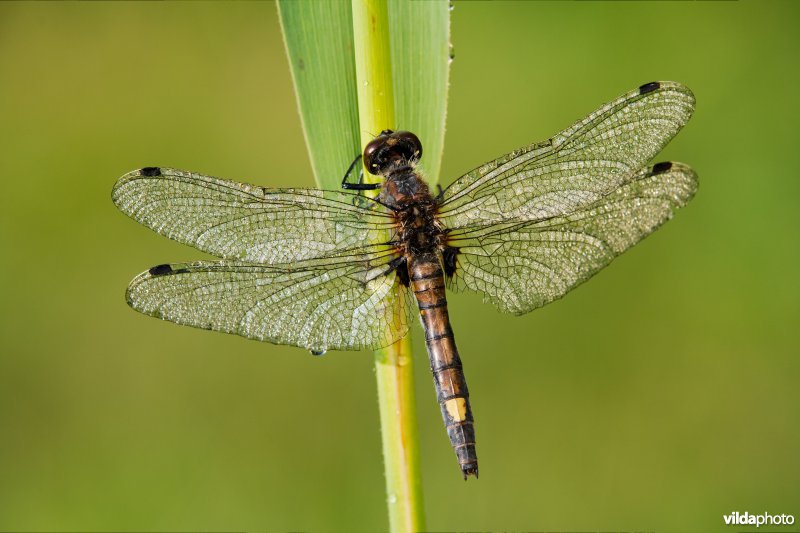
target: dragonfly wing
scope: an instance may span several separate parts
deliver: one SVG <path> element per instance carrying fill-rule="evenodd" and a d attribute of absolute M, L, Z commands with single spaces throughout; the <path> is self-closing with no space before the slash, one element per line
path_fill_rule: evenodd
<path fill-rule="evenodd" d="M 150 167 L 131 172 L 119 179 L 112 192 L 112 200 L 123 212 L 162 235 L 223 258 L 265 264 L 286 263 L 319 257 L 351 253 L 357 249 L 367 254 L 376 243 L 387 241 L 393 222 L 388 210 L 379 204 L 362 196 L 344 192 L 309 189 L 268 189 L 174 169 Z"/>
<path fill-rule="evenodd" d="M 615 257 L 648 235 L 671 217 L 674 211 L 687 203 L 695 193 L 698 184 L 696 175 L 690 167 L 677 163 L 660 163 L 627 177 L 622 185 L 594 202 L 573 212 L 530 222 L 512 222 L 496 225 L 484 225 L 454 230 L 448 235 L 448 244 L 457 250 L 454 288 L 464 287 L 483 293 L 485 298 L 504 312 L 523 314 L 559 298 L 603 268 Z"/>
<path fill-rule="evenodd" d="M 320 352 L 330 349 L 346 350 L 384 347 L 403 337 L 408 331 L 409 311 L 404 288 L 397 282 L 396 273 L 381 258 L 368 263 L 347 260 L 335 261 L 327 260 L 312 260 L 285 266 L 272 266 L 231 261 L 182 263 L 154 267 L 133 279 L 126 293 L 129 305 L 140 312 L 177 323 L 240 335 L 248 338 L 296 346 Z"/>
<path fill-rule="evenodd" d="M 607 104 L 547 141 L 530 145 L 505 155 L 472 171 L 458 179 L 444 191 L 439 213 L 441 221 L 449 228 L 513 221 L 535 221 L 569 213 L 593 203 L 620 186 L 634 173 L 640 170 L 664 147 L 689 119 L 694 109 L 694 96 L 686 86 L 672 82 L 654 82 L 642 86 Z"/>

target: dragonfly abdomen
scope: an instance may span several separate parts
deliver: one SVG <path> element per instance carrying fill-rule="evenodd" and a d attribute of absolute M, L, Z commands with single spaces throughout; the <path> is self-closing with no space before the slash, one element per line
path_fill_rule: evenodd
<path fill-rule="evenodd" d="M 410 284 L 418 303 L 422 325 L 425 332 L 426 344 L 438 399 L 447 431 L 465 479 L 469 475 L 478 475 L 478 468 L 475 444 L 474 424 L 469 401 L 469 394 L 448 314 L 443 271 L 436 253 L 425 253 L 408 257 L 408 268 Z"/>

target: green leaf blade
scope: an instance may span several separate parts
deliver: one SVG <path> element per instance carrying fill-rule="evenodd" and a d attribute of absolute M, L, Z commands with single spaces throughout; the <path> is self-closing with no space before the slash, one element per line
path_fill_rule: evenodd
<path fill-rule="evenodd" d="M 361 152 L 361 128 L 358 122 L 358 105 L 351 3 L 347 2 L 305 2 L 279 0 L 278 8 L 305 136 L 316 181 L 321 188 L 338 188 L 345 171 L 354 158 Z M 427 179 L 434 184 L 438 180 L 443 151 L 450 61 L 449 55 L 450 21 L 448 4 L 444 2 L 410 2 L 402 0 L 388 0 L 392 75 L 394 82 L 395 122 L 385 127 L 412 131 L 422 140 L 424 152 L 422 163 Z"/>
<path fill-rule="evenodd" d="M 339 189 L 342 177 L 349 164 L 361 151 L 360 142 L 351 13 L 350 2 L 306 2 L 281 0 L 277 4 L 304 132 L 315 179 L 321 189 Z"/>
<path fill-rule="evenodd" d="M 411 2 L 404 0 L 388 0 L 392 67 L 394 77 L 396 128 L 414 132 L 421 140 L 423 147 L 422 163 L 427 180 L 431 183 L 438 182 L 443 152 L 450 62 L 450 25 L 449 6 L 447 2 Z"/>

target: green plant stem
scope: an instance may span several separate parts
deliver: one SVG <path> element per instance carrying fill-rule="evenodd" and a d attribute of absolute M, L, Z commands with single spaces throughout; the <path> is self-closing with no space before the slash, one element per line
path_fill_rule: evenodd
<path fill-rule="evenodd" d="M 390 528 L 392 532 L 418 531 L 424 528 L 424 517 L 413 379 L 413 360 L 410 347 L 410 334 L 387 348 L 375 352 L 375 359 Z M 360 131 L 363 146 L 382 130 L 395 128 L 394 99 L 388 24 L 388 9 L 386 0 L 352 0 L 352 7 Z M 395 316 L 398 321 L 404 320 L 402 308 L 398 307 Z M 380 179 L 365 173 L 365 181 L 375 182 Z"/>
<path fill-rule="evenodd" d="M 356 66 L 356 78 L 358 98 L 359 123 L 362 146 L 371 141 L 374 136 L 384 129 L 395 128 L 395 116 L 394 93 L 388 22 L 388 9 L 386 0 L 352 0 L 352 9 Z M 381 179 L 376 176 L 371 176 L 373 183 Z"/>
<path fill-rule="evenodd" d="M 424 530 L 424 518 L 422 489 L 419 460 L 419 450 L 413 380 L 413 362 L 409 335 L 394 344 L 375 353 L 375 360 L 382 438 L 390 528 L 391 532 L 405 532 Z"/>

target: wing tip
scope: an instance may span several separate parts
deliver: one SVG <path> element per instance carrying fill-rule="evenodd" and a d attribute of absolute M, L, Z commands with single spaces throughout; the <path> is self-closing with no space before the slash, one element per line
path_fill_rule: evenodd
<path fill-rule="evenodd" d="M 660 82 L 649 82 L 642 85 L 638 88 L 639 95 L 644 95 L 659 89 L 661 85 Z"/>
<path fill-rule="evenodd" d="M 692 167 L 684 163 L 676 161 L 662 161 L 651 166 L 648 173 L 651 175 L 656 175 L 671 172 L 679 172 L 691 177 L 693 181 L 697 181 L 697 173 Z"/>
<path fill-rule="evenodd" d="M 651 174 L 655 175 L 663 173 L 669 171 L 673 166 L 673 161 L 665 161 L 663 162 L 659 162 L 652 166 L 651 170 Z"/>
<path fill-rule="evenodd" d="M 126 290 L 125 295 L 126 303 L 133 309 L 144 314 L 158 318 L 165 319 L 159 306 L 146 303 L 144 299 L 138 296 L 144 285 L 153 280 L 174 275 L 182 274 L 190 272 L 190 265 L 186 263 L 175 263 L 171 264 L 162 264 L 154 266 L 134 277 L 130 282 Z"/>
<path fill-rule="evenodd" d="M 664 174 L 672 174 L 679 175 L 684 182 L 684 187 L 680 189 L 681 194 L 677 197 L 675 207 L 680 208 L 685 206 L 695 195 L 699 187 L 699 179 L 697 174 L 691 166 L 675 161 L 666 161 L 657 163 L 649 168 L 644 174 L 646 176 L 658 176 Z"/>
<path fill-rule="evenodd" d="M 139 175 L 147 177 L 158 177 L 162 175 L 161 167 L 144 167 L 138 170 Z"/>
<path fill-rule="evenodd" d="M 684 94 L 688 98 L 689 106 L 693 111 L 696 103 L 695 96 L 691 89 L 682 83 L 673 81 L 651 81 L 638 87 L 634 92 L 638 96 L 644 96 L 655 92 L 670 91 Z"/>
<path fill-rule="evenodd" d="M 148 271 L 148 274 L 153 277 L 166 275 L 170 274 L 174 272 L 170 264 L 161 264 L 150 268 Z"/>
<path fill-rule="evenodd" d="M 124 207 L 121 203 L 123 199 L 122 196 L 122 191 L 126 184 L 142 177 L 159 177 L 163 176 L 163 171 L 164 167 L 145 167 L 133 170 L 123 175 L 117 180 L 112 189 L 111 194 L 113 203 L 124 212 L 126 212 Z"/>

